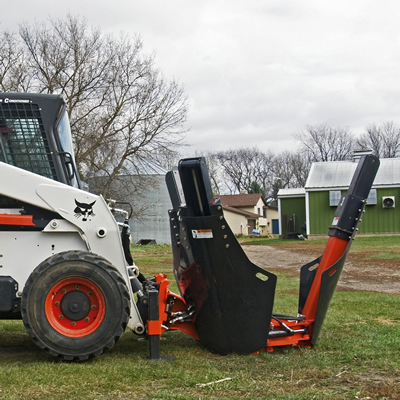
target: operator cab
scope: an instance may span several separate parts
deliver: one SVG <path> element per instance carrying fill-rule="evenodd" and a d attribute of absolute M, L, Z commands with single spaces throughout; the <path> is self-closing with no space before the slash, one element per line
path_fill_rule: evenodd
<path fill-rule="evenodd" d="M 0 93 L 0 161 L 75 187 L 80 188 L 80 182 L 75 163 L 70 125 L 65 103 L 61 95 L 8 93 Z"/>

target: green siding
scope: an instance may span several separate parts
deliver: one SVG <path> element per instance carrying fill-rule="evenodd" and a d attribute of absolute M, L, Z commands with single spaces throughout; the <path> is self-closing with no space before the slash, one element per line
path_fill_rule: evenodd
<path fill-rule="evenodd" d="M 326 235 L 328 232 L 328 227 L 331 225 L 336 208 L 336 207 L 329 206 L 329 191 L 319 191 L 317 192 L 309 192 L 309 210 L 310 232 L 311 235 Z"/>
<path fill-rule="evenodd" d="M 306 220 L 305 197 L 298 197 L 294 198 L 281 198 L 281 212 L 282 236 L 289 232 L 294 232 L 301 233 L 301 226 Z M 293 224 L 293 220 L 295 221 Z"/>
<path fill-rule="evenodd" d="M 383 189 L 377 189 L 377 205 L 366 205 L 366 211 L 362 218 L 362 222 L 359 226 L 359 233 L 369 234 L 370 233 L 396 233 L 400 232 L 400 188 L 387 188 Z M 309 207 L 310 229 L 310 234 L 315 235 L 326 235 L 328 232 L 328 227 L 331 225 L 336 208 L 329 206 L 329 191 L 321 191 L 319 192 L 309 192 Z M 382 206 L 382 196 L 395 196 L 395 208 L 391 209 L 384 209 Z M 346 193 L 346 191 L 342 191 L 342 195 Z"/>
<path fill-rule="evenodd" d="M 362 222 L 359 226 L 359 233 L 396 233 L 400 232 L 400 188 L 386 188 L 377 190 L 377 205 L 367 205 L 366 210 L 362 218 Z M 382 207 L 382 196 L 395 196 L 395 208 L 386 209 Z"/>

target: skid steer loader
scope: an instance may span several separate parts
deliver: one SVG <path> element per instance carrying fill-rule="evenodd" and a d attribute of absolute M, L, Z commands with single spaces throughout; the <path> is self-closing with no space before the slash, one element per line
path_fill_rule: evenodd
<path fill-rule="evenodd" d="M 299 306 L 296 316 L 273 314 L 276 276 L 256 266 L 248 260 L 225 220 L 221 204 L 213 195 L 204 157 L 185 159 L 165 176 L 173 207 L 169 212 L 173 258 L 173 272 L 181 293 L 171 293 L 166 275 L 159 274 L 149 278 L 142 277 L 129 252 L 129 234 L 127 222 L 117 224 L 114 214 L 122 211 L 112 207 L 100 196 L 81 190 L 73 153 L 71 136 L 64 100 L 58 95 L 0 93 L 0 319 L 21 318 L 30 337 L 46 353 L 64 360 L 84 360 L 101 354 L 115 344 L 127 326 L 135 333 L 149 338 L 151 359 L 160 359 L 160 335 L 167 330 L 179 330 L 198 340 L 209 350 L 222 355 L 232 353 L 247 354 L 273 350 L 275 346 L 298 346 L 311 347 L 315 344 L 349 249 L 362 215 L 368 194 L 379 166 L 379 160 L 373 156 L 364 156 L 359 163 L 348 191 L 341 200 L 329 230 L 329 238 L 323 256 L 301 268 Z"/>

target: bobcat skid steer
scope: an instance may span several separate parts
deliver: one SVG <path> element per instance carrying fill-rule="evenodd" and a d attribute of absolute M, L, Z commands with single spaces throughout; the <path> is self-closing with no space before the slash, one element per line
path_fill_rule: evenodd
<path fill-rule="evenodd" d="M 248 260 L 226 222 L 218 199 L 214 199 L 204 158 L 182 159 L 178 167 L 169 172 L 166 178 L 172 205 L 170 216 L 174 274 L 180 289 L 180 295 L 170 292 L 168 278 L 161 273 L 146 279 L 140 274 L 129 253 L 129 235 L 127 223 L 118 224 L 114 217 L 114 211 L 103 198 L 81 190 L 73 154 L 71 135 L 64 102 L 61 96 L 30 94 L 4 94 L 0 95 L 0 319 L 21 318 L 30 337 L 46 353 L 65 360 L 84 360 L 101 354 L 115 344 L 127 326 L 137 334 L 149 337 L 151 359 L 160 359 L 160 335 L 167 330 L 180 330 L 198 340 L 211 351 L 221 354 L 235 353 L 246 354 L 272 350 L 276 346 L 313 346 L 316 341 L 347 254 L 362 214 L 366 200 L 379 165 L 379 160 L 372 156 L 362 157 L 347 194 L 343 196 L 329 230 L 329 239 L 323 257 L 301 268 L 299 307 L 296 317 L 273 314 L 276 276 L 256 266 Z"/>

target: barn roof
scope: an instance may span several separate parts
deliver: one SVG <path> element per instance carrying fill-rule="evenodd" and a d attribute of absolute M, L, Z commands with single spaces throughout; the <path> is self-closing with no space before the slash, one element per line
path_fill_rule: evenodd
<path fill-rule="evenodd" d="M 121 177 L 123 175 L 135 176 L 136 175 L 165 175 L 168 171 L 160 165 L 149 159 L 143 158 L 141 159 L 136 159 L 135 164 L 129 163 L 124 163 L 124 167 L 120 173 Z M 108 176 L 104 171 L 95 172 L 97 177 Z"/>
<path fill-rule="evenodd" d="M 168 171 L 160 165 L 153 161 L 148 159 L 138 159 L 140 160 L 136 160 L 136 171 L 132 169 L 132 174 L 145 175 L 165 175 Z"/>
<path fill-rule="evenodd" d="M 278 197 L 304 197 L 305 195 L 305 188 L 283 188 L 278 190 Z"/>
<path fill-rule="evenodd" d="M 313 163 L 310 170 L 305 187 L 306 190 L 322 188 L 331 188 L 348 187 L 357 166 L 357 162 L 343 161 L 338 161 L 334 162 L 321 162 Z M 385 159 L 380 159 L 380 166 L 372 187 L 389 186 L 400 186 L 400 158 L 389 158 Z"/>

